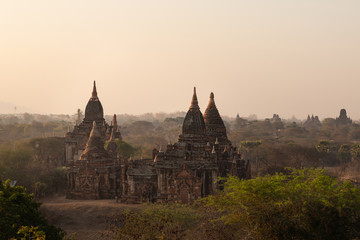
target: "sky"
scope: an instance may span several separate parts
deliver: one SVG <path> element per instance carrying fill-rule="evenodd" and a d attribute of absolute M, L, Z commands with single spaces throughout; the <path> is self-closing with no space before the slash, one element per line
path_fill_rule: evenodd
<path fill-rule="evenodd" d="M 204 112 L 208 102 L 210 92 L 214 92 L 216 104 L 221 114 L 235 117 L 237 113 L 245 117 L 255 113 L 260 118 L 270 118 L 275 112 L 283 118 L 296 117 L 303 120 L 310 113 L 322 118 L 338 116 L 341 108 L 345 108 L 351 118 L 360 120 L 360 0 L 246 0 L 184 0 L 180 1 L 168 0 L 63 0 L 59 1 L 37 0 L 2 0 L 0 4 L 0 113 L 14 112 L 13 106 L 17 106 L 17 112 L 25 112 L 47 114 L 74 114 L 78 108 L 84 110 L 91 93 L 93 81 L 96 80 L 99 98 L 106 114 L 139 114 L 151 112 L 167 112 L 186 111 L 189 107 L 194 86 L 196 86 L 200 108 Z"/>

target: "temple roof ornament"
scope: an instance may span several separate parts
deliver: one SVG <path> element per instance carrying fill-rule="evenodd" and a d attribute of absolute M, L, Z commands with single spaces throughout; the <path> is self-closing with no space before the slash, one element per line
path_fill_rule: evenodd
<path fill-rule="evenodd" d="M 114 132 L 118 131 L 118 127 L 117 122 L 116 114 L 114 114 L 113 117 L 111 124 L 112 128 L 113 126 L 113 130 Z"/>
<path fill-rule="evenodd" d="M 194 87 L 193 97 L 192 98 L 191 105 L 189 109 L 200 109 L 198 105 L 198 102 L 196 92 L 196 87 Z"/>
<path fill-rule="evenodd" d="M 93 89 L 91 98 L 94 99 L 98 98 L 97 95 L 96 84 L 95 80 L 94 82 Z"/>

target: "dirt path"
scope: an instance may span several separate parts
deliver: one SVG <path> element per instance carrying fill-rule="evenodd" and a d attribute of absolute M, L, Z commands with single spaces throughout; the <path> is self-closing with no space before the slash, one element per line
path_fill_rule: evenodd
<path fill-rule="evenodd" d="M 68 235 L 75 233 L 78 240 L 89 240 L 108 239 L 105 235 L 108 225 L 107 220 L 118 211 L 125 208 L 139 209 L 142 205 L 132 205 L 116 203 L 114 200 L 73 200 L 65 199 L 65 197 L 57 197 L 59 198 L 43 199 L 39 200 L 43 203 L 40 210 L 48 220 L 50 224 L 52 224 L 65 230 Z"/>

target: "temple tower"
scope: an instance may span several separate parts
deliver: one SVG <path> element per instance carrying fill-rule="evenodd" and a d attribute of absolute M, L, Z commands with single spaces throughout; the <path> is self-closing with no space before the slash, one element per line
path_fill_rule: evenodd
<path fill-rule="evenodd" d="M 337 126 L 342 125 L 350 125 L 352 122 L 352 120 L 348 117 L 345 109 L 341 109 L 340 114 L 338 118 L 336 118 L 336 124 Z"/>
<path fill-rule="evenodd" d="M 72 132 L 68 132 L 65 137 L 65 156 L 66 164 L 79 159 L 86 146 L 87 141 L 91 132 L 93 128 L 93 122 L 95 122 L 97 126 L 97 130 L 103 142 L 110 138 L 111 132 L 111 128 L 106 122 L 104 118 L 103 108 L 101 103 L 98 97 L 95 80 L 94 83 L 92 93 L 90 98 L 86 106 L 85 111 L 85 116 L 83 120 L 80 124 L 75 126 Z M 121 137 L 120 133 L 116 124 L 115 128 L 117 129 L 116 136 Z"/>
<path fill-rule="evenodd" d="M 179 137 L 179 142 L 206 142 L 206 129 L 204 119 L 199 107 L 196 93 L 196 89 L 194 86 L 194 90 L 192 99 L 191 104 L 187 113 L 184 120 L 182 128 L 182 133 Z"/>
<path fill-rule="evenodd" d="M 210 142 L 213 143 L 218 139 L 218 140 L 221 145 L 228 144 L 229 142 L 226 132 L 226 128 L 222 119 L 215 104 L 214 97 L 214 95 L 211 91 L 209 102 L 204 114 L 204 118 L 206 129 L 206 133 Z"/>
<path fill-rule="evenodd" d="M 103 112 L 103 108 L 101 103 L 97 95 L 96 84 L 95 80 L 94 82 L 92 94 L 87 104 L 85 111 L 85 115 L 84 122 L 88 122 L 93 123 L 91 122 L 96 121 L 98 123 L 102 123 L 104 120 Z"/>

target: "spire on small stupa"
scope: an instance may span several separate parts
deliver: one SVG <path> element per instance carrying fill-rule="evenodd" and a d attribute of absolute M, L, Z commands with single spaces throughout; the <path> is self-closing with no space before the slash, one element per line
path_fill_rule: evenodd
<path fill-rule="evenodd" d="M 115 140 L 115 135 L 114 130 L 111 131 L 110 140 L 109 138 L 110 142 L 116 141 Z"/>
<path fill-rule="evenodd" d="M 118 130 L 117 119 L 116 114 L 114 114 L 113 117 L 111 124 L 112 125 L 114 130 L 117 131 Z"/>
<path fill-rule="evenodd" d="M 211 153 L 213 154 L 216 154 L 215 147 L 214 145 Z"/>
<path fill-rule="evenodd" d="M 224 153 L 228 151 L 228 149 L 227 144 L 224 148 L 224 152 L 223 150 Z"/>

